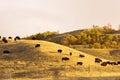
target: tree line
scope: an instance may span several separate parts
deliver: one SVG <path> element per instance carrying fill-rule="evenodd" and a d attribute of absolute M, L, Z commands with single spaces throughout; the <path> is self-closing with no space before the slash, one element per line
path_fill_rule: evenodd
<path fill-rule="evenodd" d="M 120 48 L 120 35 L 114 34 L 116 31 L 117 30 L 112 29 L 111 25 L 109 25 L 101 27 L 93 25 L 93 28 L 89 29 L 85 29 L 84 31 L 79 33 L 80 34 L 73 34 L 75 35 L 68 34 L 61 40 L 61 44 L 66 45 L 88 45 L 88 48 Z"/>
<path fill-rule="evenodd" d="M 118 34 L 113 34 L 117 31 L 116 30 L 111 28 L 113 27 L 109 24 L 107 25 L 106 25 L 102 27 L 96 26 L 98 25 L 93 25 L 93 27 L 88 29 L 84 29 L 84 30 L 76 34 L 65 34 L 65 36 L 64 37 L 60 37 L 59 40 L 58 44 L 59 42 L 60 44 L 68 46 L 73 45 L 88 45 L 88 48 L 120 48 L 120 35 Z M 34 35 L 32 35 L 28 37 L 25 38 L 27 39 L 33 39 L 42 40 L 46 40 L 50 41 L 54 36 L 59 35 L 59 32 L 52 32 L 48 31 L 43 33 L 38 33 Z M 56 39 L 52 40 L 55 42 L 57 41 L 54 41 L 58 39 Z M 119 29 L 118 31 L 120 31 Z"/>
<path fill-rule="evenodd" d="M 25 39 L 40 40 L 50 40 L 51 38 L 52 37 L 60 33 L 57 31 L 58 32 L 55 31 L 51 32 L 49 31 L 45 31 L 47 32 L 39 33 L 29 36 L 25 37 Z"/>

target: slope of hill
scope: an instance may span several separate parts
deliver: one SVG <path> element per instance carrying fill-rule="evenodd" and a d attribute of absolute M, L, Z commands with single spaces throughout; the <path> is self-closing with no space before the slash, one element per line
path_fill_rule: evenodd
<path fill-rule="evenodd" d="M 92 55 L 98 57 L 105 59 L 116 61 L 119 61 L 120 59 L 119 60 L 120 56 L 120 50 L 118 49 L 76 49 L 83 52 L 84 52 L 84 53 Z M 117 50 L 119 51 L 116 51 Z"/>
<path fill-rule="evenodd" d="M 0 71 L 0 79 L 4 79 L 17 80 L 27 80 L 35 79 L 50 80 L 57 80 L 55 79 L 62 80 L 70 80 L 70 79 L 74 80 L 78 79 L 79 80 L 79 77 L 93 77 L 106 76 L 110 76 L 110 75 L 114 76 L 118 76 L 119 72 L 119 68 L 120 66 L 115 67 L 109 66 L 104 67 L 99 64 L 100 63 L 95 63 L 95 56 L 89 55 L 85 53 L 69 48 L 61 45 L 45 41 L 41 41 L 35 40 L 36 41 L 30 40 L 21 40 L 19 41 L 11 41 L 11 42 L 6 44 L 1 42 L 0 49 Z M 62 61 L 62 57 L 67 57 L 71 60 L 66 61 Z M 77 62 L 83 62 L 83 66 L 77 65 Z M 58 53 L 57 51 L 58 49 L 62 49 L 63 51 L 62 53 Z M 9 53 L 3 53 L 4 50 L 8 50 L 11 52 Z M 80 58 L 79 55 L 80 54 L 81 54 L 85 56 L 84 58 Z M 40 47 L 35 48 L 36 43 L 37 44 L 40 44 Z M 72 52 L 72 54 L 70 57 L 69 53 Z M 101 60 L 105 61 L 107 60 L 103 59 Z M 109 74 L 110 71 L 113 74 Z M 109 67 L 109 71 L 108 69 Z M 113 69 L 114 67 L 114 71 Z M 102 74 L 101 72 L 102 70 Z"/>
<path fill-rule="evenodd" d="M 82 30 L 76 30 L 68 32 L 67 32 L 60 34 L 50 37 L 50 40 L 47 41 L 51 41 L 56 43 L 60 43 L 60 39 L 64 38 L 67 34 L 69 34 L 73 35 L 78 34 L 83 31 L 85 30 L 80 29 Z"/>

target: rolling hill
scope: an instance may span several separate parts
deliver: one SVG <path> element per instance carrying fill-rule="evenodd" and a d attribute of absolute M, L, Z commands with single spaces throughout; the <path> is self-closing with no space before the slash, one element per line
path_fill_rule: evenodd
<path fill-rule="evenodd" d="M 55 79 L 62 80 L 70 80 L 70 79 L 74 80 L 81 79 L 78 77 L 90 77 L 109 76 L 116 76 L 120 75 L 119 72 L 119 68 L 120 66 L 114 66 L 116 67 L 110 66 L 105 66 L 107 67 L 100 66 L 100 64 L 99 63 L 95 63 L 95 60 L 96 56 L 93 56 L 76 50 L 71 48 L 54 43 L 46 41 L 38 40 L 23 40 L 17 41 L 9 40 L 9 43 L 6 43 L 6 44 L 0 41 L 0 66 L 0 79 L 3 80 L 5 79 L 10 80 L 30 80 L 34 79 L 47 80 L 57 80 Z M 71 60 L 66 61 L 62 61 L 62 57 L 67 57 Z M 77 62 L 83 62 L 83 66 L 77 65 Z M 58 53 L 57 51 L 58 49 L 62 49 L 63 51 L 62 53 Z M 11 52 L 9 53 L 3 53 L 4 50 L 7 50 Z M 36 43 L 37 44 L 40 44 L 40 47 L 35 48 Z M 79 55 L 81 54 L 85 56 L 84 58 L 80 58 Z M 69 53 L 72 52 L 72 54 L 70 57 Z M 103 61 L 107 61 L 108 60 L 102 59 Z M 112 74 L 109 74 L 110 73 Z"/>
<path fill-rule="evenodd" d="M 47 40 L 52 42 L 59 43 L 60 43 L 60 39 L 64 38 L 67 34 L 69 34 L 73 35 L 78 34 L 83 31 L 85 30 L 82 29 L 80 30 L 76 30 L 72 31 L 59 34 L 58 34 L 54 36 L 50 37 L 50 41 L 48 38 Z"/>
<path fill-rule="evenodd" d="M 84 49 L 78 48 L 80 49 L 76 49 L 83 52 L 87 54 L 88 54 L 101 58 L 110 60 L 115 61 L 119 61 L 120 59 L 119 60 L 120 56 L 120 50 L 118 49 L 90 49 L 86 48 L 88 49 Z"/>

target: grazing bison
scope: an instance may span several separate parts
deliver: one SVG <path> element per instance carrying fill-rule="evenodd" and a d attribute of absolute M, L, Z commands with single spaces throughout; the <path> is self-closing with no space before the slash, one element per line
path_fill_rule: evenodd
<path fill-rule="evenodd" d="M 62 61 L 66 61 L 70 59 L 68 57 L 64 57 L 63 56 Z"/>
<path fill-rule="evenodd" d="M 77 65 L 82 65 L 84 63 L 80 62 L 77 62 Z"/>
<path fill-rule="evenodd" d="M 20 40 L 21 38 L 18 36 L 17 35 L 14 39 L 16 42 L 16 40 Z"/>
<path fill-rule="evenodd" d="M 109 61 L 105 62 L 110 65 L 111 65 L 111 62 Z"/>
<path fill-rule="evenodd" d="M 102 62 L 101 65 L 102 66 L 107 66 L 107 63 L 106 62 Z"/>
<path fill-rule="evenodd" d="M 18 36 L 14 37 L 19 40 L 22 39 Z"/>
<path fill-rule="evenodd" d="M 72 52 L 70 52 L 69 54 L 71 57 L 72 53 Z"/>
<path fill-rule="evenodd" d="M 16 41 L 16 38 L 14 38 L 14 41 Z"/>
<path fill-rule="evenodd" d="M 58 53 L 62 53 L 62 50 L 60 49 L 58 49 Z"/>
<path fill-rule="evenodd" d="M 111 62 L 111 65 L 119 65 L 115 62 Z"/>
<path fill-rule="evenodd" d="M 80 54 L 79 57 L 82 57 L 80 58 L 86 57 L 84 55 Z"/>
<path fill-rule="evenodd" d="M 10 51 L 6 50 L 2 52 L 8 54 L 10 53 Z"/>
<path fill-rule="evenodd" d="M 2 40 L 4 43 L 8 43 L 7 39 L 5 37 L 4 36 Z"/>
<path fill-rule="evenodd" d="M 8 39 L 12 39 L 12 37 L 8 37 Z"/>
<path fill-rule="evenodd" d="M 118 61 L 117 64 L 120 64 L 120 61 Z"/>
<path fill-rule="evenodd" d="M 110 65 L 118 65 L 118 63 L 117 62 L 113 62 L 107 61 L 106 63 Z"/>
<path fill-rule="evenodd" d="M 40 44 L 36 44 L 35 47 L 35 48 L 40 47 Z"/>
<path fill-rule="evenodd" d="M 102 60 L 98 58 L 95 58 L 95 62 L 98 63 L 102 62 Z"/>

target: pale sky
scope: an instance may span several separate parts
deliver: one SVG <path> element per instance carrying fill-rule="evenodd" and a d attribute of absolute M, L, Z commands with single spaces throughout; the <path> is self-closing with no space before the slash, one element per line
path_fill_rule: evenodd
<path fill-rule="evenodd" d="M 17 35 L 22 36 L 26 36 L 40 32 L 49 31 L 53 31 L 66 32 L 75 30 L 80 29 L 92 27 L 93 24 L 102 26 L 110 23 L 113 27 L 117 29 L 119 24 L 120 24 L 120 0 L 0 0 L 0 35 L 3 36 L 13 36 Z"/>

